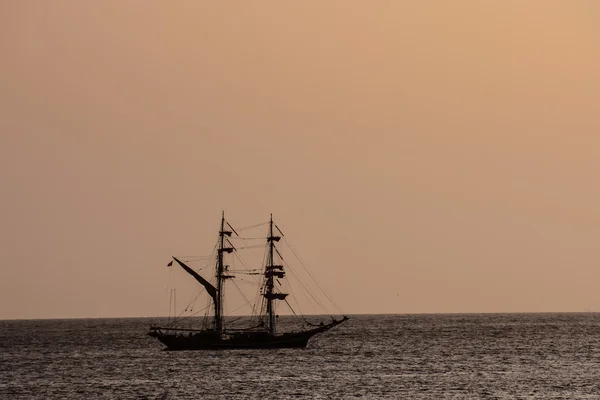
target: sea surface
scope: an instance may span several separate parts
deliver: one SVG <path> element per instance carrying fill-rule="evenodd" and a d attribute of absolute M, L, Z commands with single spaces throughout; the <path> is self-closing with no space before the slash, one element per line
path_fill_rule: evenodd
<path fill-rule="evenodd" d="M 575 314 L 387 315 L 355 316 L 348 322 L 312 339 L 307 349 L 195 351 L 164 352 L 160 343 L 146 335 L 149 321 L 145 319 L 92 319 L 0 321 L 0 399 L 292 399 L 297 398 L 332 399 L 600 399 L 600 313 Z"/>

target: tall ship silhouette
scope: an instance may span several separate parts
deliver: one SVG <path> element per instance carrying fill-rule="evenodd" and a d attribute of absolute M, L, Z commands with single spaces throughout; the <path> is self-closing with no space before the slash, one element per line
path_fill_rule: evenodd
<path fill-rule="evenodd" d="M 343 315 L 326 320 L 309 322 L 305 317 L 292 308 L 288 299 L 288 293 L 281 292 L 289 265 L 283 258 L 279 248 L 281 242 L 288 243 L 282 232 L 273 221 L 272 214 L 268 224 L 268 232 L 264 244 L 265 249 L 264 266 L 257 269 L 232 270 L 226 262 L 227 258 L 234 259 L 239 249 L 234 246 L 235 239 L 244 240 L 226 220 L 223 212 L 215 254 L 214 278 L 212 282 L 192 268 L 182 259 L 175 256 L 168 266 L 173 265 L 173 261 L 192 277 L 202 286 L 210 299 L 204 320 L 205 326 L 181 326 L 182 319 L 175 318 L 165 325 L 151 325 L 148 335 L 157 339 L 166 346 L 166 350 L 256 349 L 275 348 L 305 348 L 311 338 L 318 334 L 325 332 L 348 320 L 347 316 Z M 247 275 L 255 275 L 259 278 L 257 282 L 258 295 L 253 306 L 253 315 L 245 319 L 246 325 L 233 324 L 229 326 L 224 314 L 225 291 L 226 283 Z M 278 303 L 286 303 L 292 314 L 302 322 L 298 328 L 279 332 L 276 310 Z M 295 251 L 290 249 L 300 263 L 304 266 Z M 306 285 L 302 284 L 302 288 L 308 292 Z M 325 295 L 334 304 L 330 297 L 323 291 Z M 309 292 L 310 297 L 317 299 Z M 321 287 L 315 279 L 316 284 Z"/>

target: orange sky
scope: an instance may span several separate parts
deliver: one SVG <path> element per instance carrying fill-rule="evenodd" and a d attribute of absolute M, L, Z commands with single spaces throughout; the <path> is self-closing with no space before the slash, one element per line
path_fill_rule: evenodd
<path fill-rule="evenodd" d="M 0 218 L 0 318 L 31 318 L 165 315 L 168 307 L 166 263 L 171 255 L 209 253 L 213 246 L 222 208 L 237 227 L 266 220 L 270 211 L 336 302 L 348 313 L 495 312 L 600 310 L 600 185 L 600 5 L 595 1 L 402 2 L 398 1 L 256 2 L 60 1 L 62 2 L 11 1 L 0 2 Z"/>

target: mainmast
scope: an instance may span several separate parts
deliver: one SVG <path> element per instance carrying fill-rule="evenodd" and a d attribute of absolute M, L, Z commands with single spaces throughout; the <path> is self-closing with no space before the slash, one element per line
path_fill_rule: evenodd
<path fill-rule="evenodd" d="M 219 233 L 219 245 L 217 253 L 216 278 L 217 278 L 217 295 L 215 299 L 215 314 L 214 323 L 215 331 L 221 333 L 223 330 L 223 302 L 224 298 L 223 293 L 223 280 L 230 277 L 224 274 L 226 268 L 223 261 L 223 253 L 230 253 L 233 251 L 233 247 L 225 247 L 226 237 L 230 237 L 232 233 L 231 231 L 225 231 L 225 225 L 224 210 L 222 216 L 221 225 Z"/>
<path fill-rule="evenodd" d="M 272 213 L 269 224 L 269 236 L 266 238 L 269 245 L 269 249 L 266 268 L 265 269 L 265 275 L 266 279 L 264 296 L 267 302 L 267 310 L 269 334 L 276 335 L 276 319 L 273 300 L 284 300 L 288 294 L 280 293 L 274 293 L 274 277 L 283 278 L 285 274 L 282 265 L 275 265 L 274 260 L 275 242 L 279 241 L 282 237 L 274 235 Z"/>

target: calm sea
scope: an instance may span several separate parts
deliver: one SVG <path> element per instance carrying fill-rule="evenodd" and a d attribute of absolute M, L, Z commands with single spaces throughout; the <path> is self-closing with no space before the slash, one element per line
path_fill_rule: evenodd
<path fill-rule="evenodd" d="M 253 350 L 164 352 L 159 343 L 146 335 L 148 319 L 104 319 L 0 321 L 0 399 L 289 399 L 296 398 L 337 399 L 600 399 L 600 313 L 578 314 L 417 315 L 355 316 L 345 324 L 313 339 L 306 350 Z"/>

